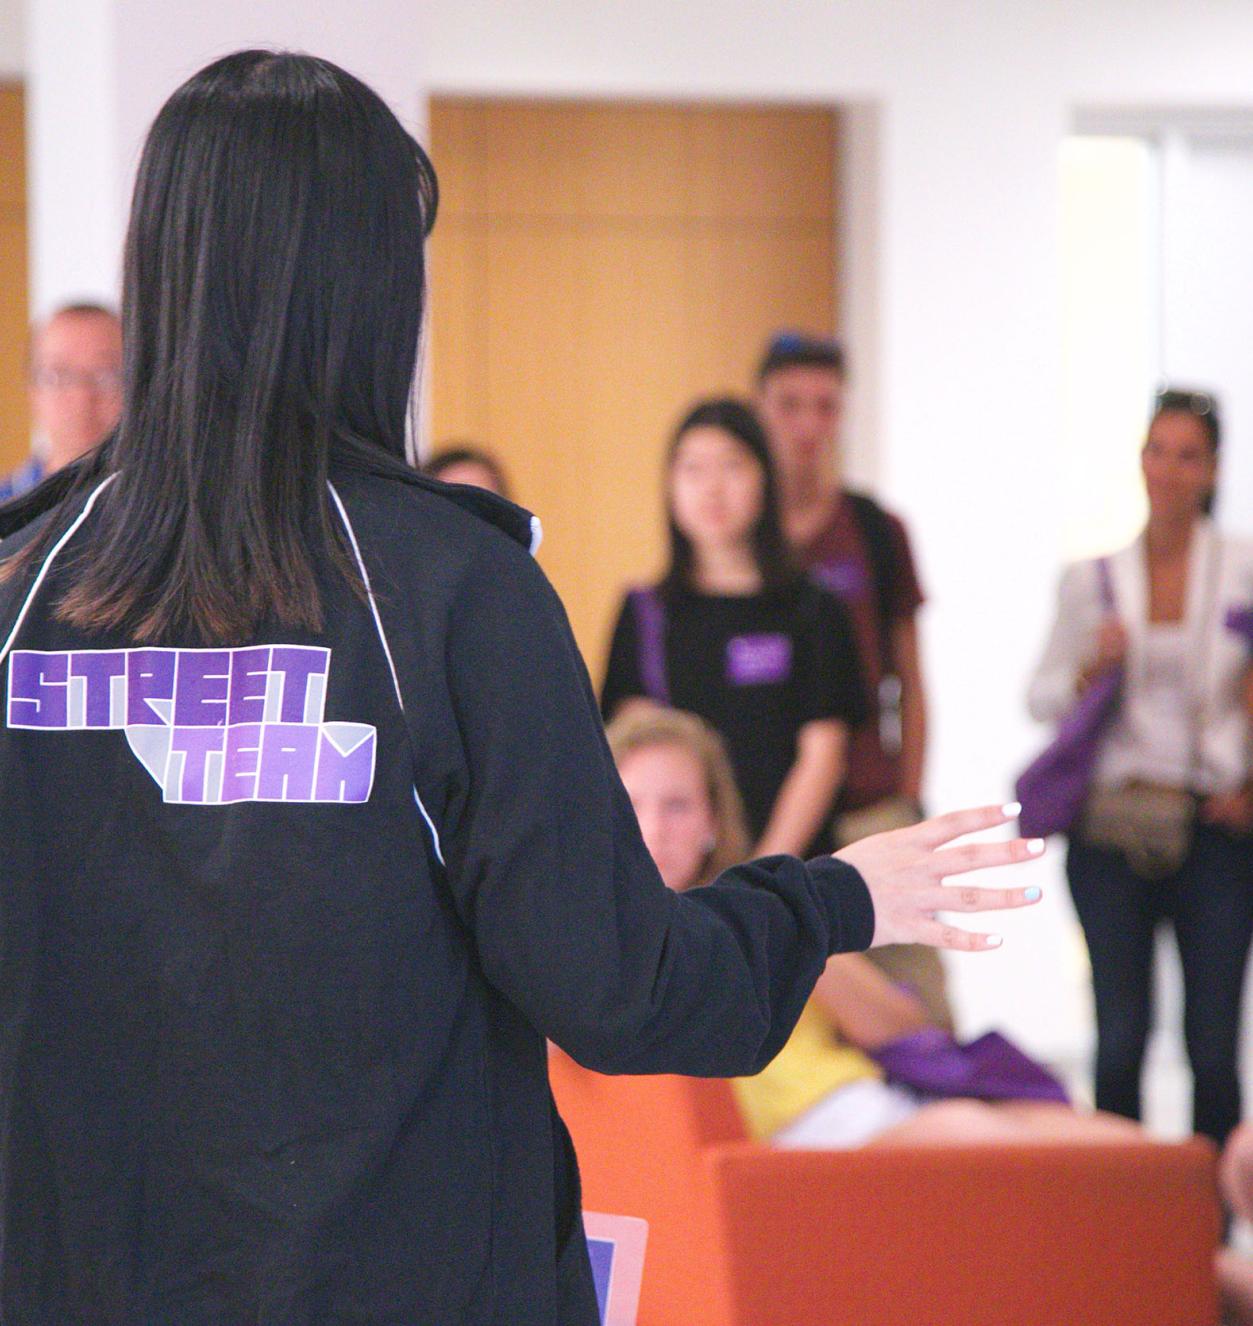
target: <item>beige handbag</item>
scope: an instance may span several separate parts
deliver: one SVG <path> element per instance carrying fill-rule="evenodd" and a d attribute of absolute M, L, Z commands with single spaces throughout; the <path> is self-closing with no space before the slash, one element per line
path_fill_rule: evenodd
<path fill-rule="evenodd" d="M 1121 853 L 1134 873 L 1150 881 L 1165 878 L 1183 867 L 1193 843 L 1200 798 L 1192 789 L 1200 774 L 1202 737 L 1204 726 L 1204 687 L 1213 607 L 1216 600 L 1221 563 L 1221 546 L 1216 537 L 1210 554 L 1208 603 L 1200 619 L 1202 636 L 1193 655 L 1197 662 L 1197 686 L 1191 698 L 1192 725 L 1187 786 L 1179 787 L 1134 780 L 1114 788 L 1092 788 L 1079 823 L 1079 834 L 1087 844 Z"/>
<path fill-rule="evenodd" d="M 1133 781 L 1114 788 L 1095 788 L 1089 796 L 1080 824 L 1080 835 L 1087 844 L 1121 853 L 1134 873 L 1149 880 L 1165 878 L 1182 867 L 1192 846 L 1199 798 L 1187 789 L 1143 782 Z"/>

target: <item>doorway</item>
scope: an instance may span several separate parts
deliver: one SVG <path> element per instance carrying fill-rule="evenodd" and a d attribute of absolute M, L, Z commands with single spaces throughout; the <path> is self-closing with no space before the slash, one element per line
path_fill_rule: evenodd
<path fill-rule="evenodd" d="M 654 577 L 662 567 L 665 544 L 660 472 L 669 435 L 686 406 L 702 394 L 749 390 L 756 361 L 769 334 L 784 326 L 831 333 L 837 322 L 836 179 L 839 122 L 833 109 L 783 106 L 480 100 L 446 96 L 430 103 L 430 140 L 443 194 L 431 247 L 431 437 L 436 447 L 469 439 L 500 457 L 519 501 L 541 517 L 546 535 L 540 558 L 566 605 L 583 655 L 598 678 L 623 587 Z"/>

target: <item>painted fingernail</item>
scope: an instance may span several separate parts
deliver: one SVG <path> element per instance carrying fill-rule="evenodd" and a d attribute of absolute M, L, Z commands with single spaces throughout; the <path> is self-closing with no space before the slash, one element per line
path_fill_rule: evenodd
<path fill-rule="evenodd" d="M 1041 896 L 1041 888 L 1033 886 L 1026 889 L 1024 892 L 1025 899 L 1030 902 L 1037 901 Z"/>
<path fill-rule="evenodd" d="M 1045 840 L 1037 838 L 1028 841 L 1027 845 L 1027 849 L 1030 854 L 1034 856 L 1039 856 L 1043 854 L 1045 850 Z"/>
<path fill-rule="evenodd" d="M 1006 804 L 1002 808 L 1003 815 L 1008 819 L 1018 818 L 1022 808 L 1020 802 L 1015 801 Z"/>
<path fill-rule="evenodd" d="M 985 947 L 990 948 L 998 948 L 1002 945 L 1003 939 L 999 934 L 990 934 L 985 937 Z"/>

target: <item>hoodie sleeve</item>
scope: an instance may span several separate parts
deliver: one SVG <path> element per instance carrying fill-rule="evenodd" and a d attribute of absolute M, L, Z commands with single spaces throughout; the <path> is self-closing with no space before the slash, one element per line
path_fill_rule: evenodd
<path fill-rule="evenodd" d="M 617 617 L 611 640 L 606 672 L 600 700 L 600 710 L 606 721 L 611 720 L 617 707 L 626 699 L 646 696 L 646 689 L 641 678 L 638 657 L 639 647 L 634 615 L 629 598 L 624 598 Z"/>
<path fill-rule="evenodd" d="M 665 888 L 648 854 L 604 737 L 595 699 L 560 602 L 534 561 L 502 540 L 491 540 L 458 590 L 449 626 L 447 666 L 455 716 L 468 768 L 468 785 L 449 808 L 444 840 L 449 883 L 487 977 L 536 1027 L 584 1065 L 604 1072 L 739 1076 L 760 1070 L 784 1044 L 830 953 L 868 947 L 875 925 L 870 897 L 859 874 L 841 861 L 774 857 L 734 868 L 710 886 L 680 896 Z"/>

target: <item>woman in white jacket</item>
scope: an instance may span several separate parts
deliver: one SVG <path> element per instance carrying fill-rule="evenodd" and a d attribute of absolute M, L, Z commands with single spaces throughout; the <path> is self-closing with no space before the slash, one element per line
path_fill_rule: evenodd
<path fill-rule="evenodd" d="M 1088 806 L 1071 835 L 1067 866 L 1069 883 L 1091 956 L 1098 1026 L 1096 1101 L 1098 1108 L 1139 1118 L 1141 1068 L 1149 1024 L 1154 931 L 1163 919 L 1173 923 L 1184 971 L 1186 1044 L 1194 1076 L 1194 1127 L 1222 1142 L 1241 1116 L 1236 1064 L 1242 985 L 1253 923 L 1253 790 L 1250 786 L 1247 609 L 1253 601 L 1253 546 L 1221 535 L 1211 522 L 1220 434 L 1216 403 L 1205 393 L 1171 390 L 1159 393 L 1141 459 L 1149 504 L 1148 525 L 1133 544 L 1108 558 L 1074 564 L 1062 576 L 1056 622 L 1030 689 L 1029 709 L 1038 720 L 1057 721 L 1087 687 L 1112 668 L 1124 669 L 1120 699 L 1103 737 Z"/>

